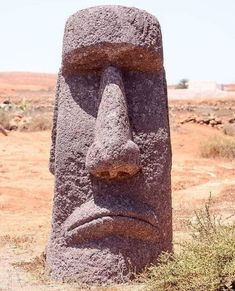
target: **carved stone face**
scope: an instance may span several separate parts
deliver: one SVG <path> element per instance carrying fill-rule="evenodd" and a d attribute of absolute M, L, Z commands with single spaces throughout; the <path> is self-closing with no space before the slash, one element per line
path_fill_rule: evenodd
<path fill-rule="evenodd" d="M 170 181 L 171 155 L 166 85 L 163 66 L 161 36 L 159 24 L 153 16 L 137 9 L 118 6 L 104 6 L 83 10 L 73 15 L 67 22 L 65 30 L 62 69 L 58 77 L 50 165 L 51 172 L 55 173 L 55 189 L 51 236 L 47 251 L 47 270 L 54 279 L 73 279 L 88 283 L 99 282 L 119 282 L 129 278 L 129 272 L 139 272 L 156 261 L 161 251 L 171 250 L 172 235 L 171 214 L 171 185 Z"/>

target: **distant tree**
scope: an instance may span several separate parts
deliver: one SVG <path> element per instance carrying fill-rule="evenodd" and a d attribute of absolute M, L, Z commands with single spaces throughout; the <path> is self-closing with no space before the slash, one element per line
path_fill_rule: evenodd
<path fill-rule="evenodd" d="M 176 89 L 187 89 L 188 87 L 188 81 L 190 80 L 186 79 L 181 79 L 177 85 L 176 84 Z"/>

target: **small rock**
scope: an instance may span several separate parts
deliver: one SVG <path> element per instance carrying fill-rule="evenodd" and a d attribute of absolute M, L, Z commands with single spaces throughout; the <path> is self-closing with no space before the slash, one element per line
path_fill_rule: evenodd
<path fill-rule="evenodd" d="M 235 117 L 234 117 L 230 119 L 227 121 L 230 123 L 235 123 Z"/>
<path fill-rule="evenodd" d="M 215 118 L 216 124 L 222 124 L 222 120 L 219 118 Z"/>
<path fill-rule="evenodd" d="M 218 123 L 213 119 L 209 121 L 211 122 L 209 123 L 212 127 L 216 125 Z"/>
<path fill-rule="evenodd" d="M 192 122 L 196 122 L 196 117 L 188 116 L 190 117 L 186 117 L 188 118 L 182 120 L 182 121 L 179 122 L 182 124 Z"/>

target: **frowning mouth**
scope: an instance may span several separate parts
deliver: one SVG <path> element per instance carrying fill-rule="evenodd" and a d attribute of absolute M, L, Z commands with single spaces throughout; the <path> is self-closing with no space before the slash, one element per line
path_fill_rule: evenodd
<path fill-rule="evenodd" d="M 153 224 L 146 220 L 142 218 L 138 217 L 138 215 L 134 215 L 132 214 L 131 216 L 127 214 L 110 213 L 109 215 L 108 213 L 105 215 L 101 215 L 97 214 L 92 217 L 92 216 L 83 221 L 77 221 L 71 225 L 69 226 L 68 231 L 71 231 L 75 229 L 81 227 L 85 227 L 87 224 L 87 226 L 92 223 L 102 223 L 104 219 L 117 220 L 126 220 L 130 219 L 131 220 L 138 220 L 135 222 L 149 224 L 150 226 L 155 227 Z"/>
<path fill-rule="evenodd" d="M 159 241 L 160 233 L 156 216 L 152 210 L 142 205 L 135 206 L 126 204 L 122 206 L 105 207 L 101 207 L 95 204 L 94 201 L 89 201 L 78 208 L 71 214 L 64 224 L 65 234 L 68 242 L 74 244 L 78 244 L 86 241 L 90 241 L 110 236 L 121 236 L 146 241 L 154 242 Z"/>

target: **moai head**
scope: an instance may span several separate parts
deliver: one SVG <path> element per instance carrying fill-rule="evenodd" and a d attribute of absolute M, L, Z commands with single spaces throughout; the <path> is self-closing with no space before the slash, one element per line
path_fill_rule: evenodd
<path fill-rule="evenodd" d="M 166 85 L 163 61 L 161 33 L 159 23 L 155 17 L 140 9 L 117 6 L 99 6 L 77 12 L 68 19 L 65 29 L 63 47 L 62 67 L 58 77 L 50 163 L 51 172 L 55 174 L 55 188 L 51 236 L 48 244 L 46 270 L 53 278 L 75 280 L 87 283 L 98 283 L 122 282 L 130 277 L 131 272 L 139 272 L 156 261 L 161 251 L 171 251 L 172 238 L 171 183 L 170 179 L 171 163 L 171 152 Z"/>

